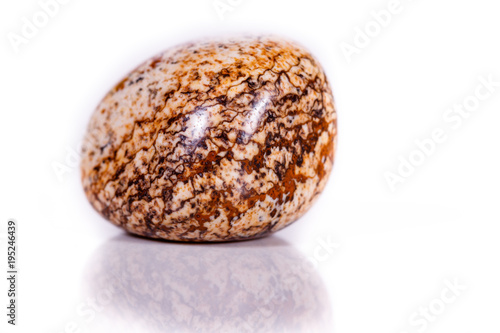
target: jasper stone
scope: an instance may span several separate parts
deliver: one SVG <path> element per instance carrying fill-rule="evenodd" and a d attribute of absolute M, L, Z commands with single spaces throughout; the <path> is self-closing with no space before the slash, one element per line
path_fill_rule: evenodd
<path fill-rule="evenodd" d="M 317 60 L 304 48 L 292 42 L 275 37 L 239 37 L 239 38 L 196 42 L 174 47 L 140 65 L 111 90 L 100 103 L 91 118 L 83 144 L 81 170 L 84 190 L 93 207 L 108 220 L 132 233 L 148 237 L 182 241 L 227 241 L 257 238 L 284 228 L 304 214 L 324 188 L 333 165 L 337 128 L 333 97 L 325 74 Z"/>

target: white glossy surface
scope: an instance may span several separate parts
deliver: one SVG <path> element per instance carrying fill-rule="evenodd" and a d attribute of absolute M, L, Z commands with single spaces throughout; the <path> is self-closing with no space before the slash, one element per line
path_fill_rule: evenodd
<path fill-rule="evenodd" d="M 89 275 L 97 266 L 97 258 L 114 240 L 125 237 L 120 230 L 105 222 L 91 209 L 81 189 L 76 151 L 91 113 L 106 91 L 127 71 L 165 47 L 208 34 L 243 31 L 273 31 L 299 40 L 321 60 L 331 81 L 339 114 L 339 144 L 333 173 L 325 192 L 303 219 L 275 235 L 301 256 L 317 263 L 315 274 L 322 280 L 332 311 L 330 332 L 414 333 L 423 326 L 419 311 L 433 305 L 435 313 L 424 332 L 499 332 L 500 293 L 498 261 L 500 250 L 499 197 L 500 87 L 455 129 L 442 119 L 447 109 L 474 93 L 481 75 L 500 79 L 500 57 L 498 4 L 489 0 L 465 1 L 400 1 L 404 8 L 348 65 L 338 45 L 343 41 L 352 42 L 356 26 L 363 27 L 371 20 L 370 11 L 387 8 L 389 1 L 242 1 L 220 20 L 210 1 L 137 1 L 70 1 L 15 55 L 6 37 L 2 39 L 0 70 L 2 74 L 0 108 L 0 222 L 13 217 L 19 222 L 19 327 L 7 327 L 3 309 L 0 313 L 0 332 L 72 332 L 72 322 L 80 332 L 104 333 L 113 307 L 96 305 Z M 393 193 L 384 179 L 384 172 L 396 170 L 399 155 L 406 157 L 416 148 L 414 141 L 429 138 L 434 128 L 444 128 L 449 138 Z M 1 2 L 0 23 L 3 33 L 20 30 L 22 16 L 32 16 L 40 7 L 35 1 Z M 133 316 L 133 311 L 116 323 L 126 332 L 155 332 Z M 0 306 L 6 302 L 4 271 L 5 253 L 3 244 L 0 254 Z M 141 298 L 141 303 L 154 305 L 158 293 L 153 285 L 148 285 L 150 298 Z M 69 167 L 59 180 L 51 165 L 56 161 Z M 467 289 L 450 293 L 448 284 L 456 281 Z M 144 249 L 154 254 L 159 243 L 144 242 Z M 277 309 L 259 317 L 262 321 L 282 310 Z M 110 267 L 109 272 L 126 275 L 122 268 Z M 249 283 L 258 283 L 258 275 L 249 274 Z M 131 273 L 132 281 L 141 281 L 140 273 Z M 199 305 L 194 294 L 189 302 L 194 306 Z M 170 275 L 168 270 L 160 270 L 160 277 Z M 411 326 L 410 319 L 419 320 L 420 325 Z M 321 246 L 331 241 L 329 252 Z M 134 288 L 145 288 L 140 282 Z"/>

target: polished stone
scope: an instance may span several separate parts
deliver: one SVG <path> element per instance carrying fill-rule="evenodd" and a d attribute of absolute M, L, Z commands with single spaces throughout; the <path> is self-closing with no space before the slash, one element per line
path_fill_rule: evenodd
<path fill-rule="evenodd" d="M 81 169 L 84 190 L 93 207 L 108 220 L 132 233 L 148 237 L 182 241 L 226 241 L 256 238 L 284 228 L 304 214 L 324 188 L 333 165 L 337 127 L 333 97 L 326 77 L 319 63 L 307 50 L 293 42 L 270 36 L 203 41 L 174 47 L 147 61 L 129 74 L 106 95 L 91 118 L 84 141 Z"/>

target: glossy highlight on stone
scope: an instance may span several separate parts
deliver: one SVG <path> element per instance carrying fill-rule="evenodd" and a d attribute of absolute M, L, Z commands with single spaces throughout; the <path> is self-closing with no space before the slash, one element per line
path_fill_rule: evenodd
<path fill-rule="evenodd" d="M 102 216 L 131 233 L 148 237 L 179 241 L 229 241 L 257 238 L 279 230 L 296 220 L 306 212 L 324 188 L 333 165 L 337 127 L 333 97 L 326 77 L 319 63 L 307 50 L 293 42 L 273 36 L 228 38 L 190 43 L 171 48 L 136 68 L 104 97 L 91 118 L 83 144 L 81 169 L 83 188 L 91 204 Z"/>

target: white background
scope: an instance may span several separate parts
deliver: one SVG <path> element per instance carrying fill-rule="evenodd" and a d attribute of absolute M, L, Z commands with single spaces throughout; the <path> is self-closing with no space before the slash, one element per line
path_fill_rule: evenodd
<path fill-rule="evenodd" d="M 18 220 L 18 287 L 18 326 L 6 325 L 7 284 L 0 272 L 0 332 L 71 332 L 74 322 L 80 332 L 104 332 L 109 311 L 99 308 L 91 320 L 78 314 L 77 309 L 88 302 L 88 286 L 93 283 L 92 272 L 117 239 L 127 243 L 127 236 L 99 216 L 87 202 L 80 185 L 78 162 L 72 151 L 77 151 L 91 113 L 105 93 L 137 64 L 171 46 L 200 37 L 242 32 L 269 32 L 292 38 L 309 48 L 323 64 L 333 88 L 339 119 L 339 142 L 333 174 L 321 198 L 301 220 L 272 236 L 272 241 L 283 241 L 282 249 L 296 252 L 317 264 L 314 273 L 322 280 L 331 309 L 327 332 L 408 332 L 499 333 L 500 292 L 499 159 L 500 89 L 499 85 L 460 124 L 443 119 L 448 109 L 467 100 L 471 102 L 482 77 L 500 83 L 499 3 L 491 0 L 402 0 L 387 26 L 372 31 L 372 38 L 348 59 L 342 51 L 342 43 L 354 44 L 358 29 L 376 28 L 372 14 L 391 7 L 388 0 L 287 1 L 283 0 L 221 0 L 232 7 L 220 16 L 212 0 L 66 1 L 36 34 L 15 48 L 9 39 L 15 34 L 22 36 L 23 17 L 30 21 L 43 9 L 35 0 L 0 1 L 1 50 L 0 149 L 0 218 L 3 234 L 9 217 Z M 415 141 L 430 139 L 435 128 L 444 130 L 447 140 L 438 144 L 419 166 L 392 191 L 384 175 L 397 172 L 401 157 L 406 159 L 418 149 Z M 155 325 L 139 324 L 129 313 L 111 324 L 121 326 L 124 332 L 156 332 Z M 467 287 L 456 295 L 446 289 L 449 282 Z M 430 306 L 432 318 L 423 320 L 417 312 Z M 4 234 L 0 265 L 5 273 L 6 250 Z M 144 252 L 159 243 L 137 240 Z M 148 288 L 148 280 L 136 279 L 135 289 Z M 53 165 L 65 165 L 66 172 L 58 177 Z M 326 242 L 339 243 L 329 252 L 320 246 Z M 137 305 L 137 311 L 151 300 L 145 297 Z M 232 248 L 219 246 L 231 259 Z M 246 246 L 257 252 L 261 243 Z M 190 306 L 197 307 L 195 295 Z M 108 307 L 120 306 L 114 300 Z M 126 269 L 119 274 L 134 274 Z M 283 309 L 273 309 L 283 316 Z"/>

